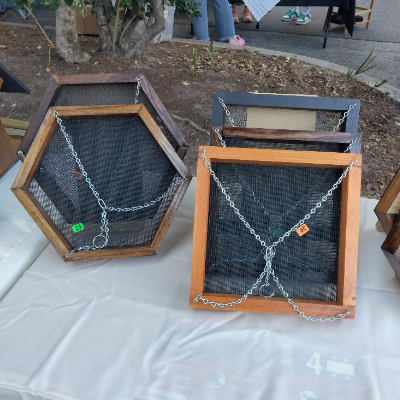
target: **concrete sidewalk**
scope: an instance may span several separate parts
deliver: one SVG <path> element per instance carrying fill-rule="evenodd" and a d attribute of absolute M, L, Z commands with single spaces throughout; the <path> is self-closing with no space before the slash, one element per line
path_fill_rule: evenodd
<path fill-rule="evenodd" d="M 326 48 L 322 48 L 324 37 L 323 25 L 328 7 L 311 7 L 312 22 L 302 27 L 292 22 L 281 21 L 281 17 L 289 9 L 281 7 L 274 7 L 260 22 L 260 30 L 255 30 L 256 22 L 248 23 L 241 22 L 235 25 L 236 33 L 245 39 L 246 45 L 263 49 L 292 53 L 340 65 L 348 68 L 357 69 L 373 49 L 376 56 L 376 67 L 368 71 L 367 75 L 379 82 L 386 78 L 389 84 L 400 90 L 400 7 L 395 7 L 392 0 L 381 0 L 375 3 L 369 30 L 365 29 L 365 24 L 355 27 L 353 37 L 343 35 L 343 27 L 332 24 Z M 190 20 L 185 16 L 175 16 L 173 38 L 191 39 L 190 28 Z M 55 14 L 50 12 L 47 8 L 39 7 L 34 12 L 39 21 L 46 26 L 55 27 Z M 218 37 L 212 8 L 209 0 L 208 14 L 211 39 L 215 41 Z M 356 5 L 369 6 L 371 0 L 359 0 Z M 4 19 L 4 22 L 15 22 L 15 17 L 10 14 Z M 238 7 L 240 19 L 244 5 Z M 19 21 L 19 23 L 26 25 L 25 21 Z"/>
<path fill-rule="evenodd" d="M 388 83 L 400 90 L 400 7 L 396 7 L 392 0 L 382 0 L 375 2 L 370 27 L 366 29 L 365 24 L 355 27 L 353 37 L 343 35 L 343 27 L 331 23 L 331 30 L 329 34 L 326 49 L 322 48 L 324 37 L 323 27 L 328 7 L 311 7 L 312 22 L 302 27 L 292 22 L 285 22 L 280 19 L 289 9 L 281 7 L 274 7 L 260 22 L 260 29 L 255 31 L 256 21 L 249 23 L 243 23 L 241 17 L 244 6 L 238 6 L 240 23 L 235 25 L 236 33 L 245 39 L 246 45 L 266 49 L 292 53 L 327 61 L 354 69 L 358 68 L 372 50 L 377 57 L 374 63 L 376 67 L 366 73 L 378 81 L 388 78 Z M 190 20 L 185 16 L 175 16 L 174 29 L 174 38 L 191 38 L 190 31 Z M 210 3 L 208 8 L 209 16 L 210 36 L 213 41 L 218 37 L 213 14 Z M 369 6 L 371 0 L 359 0 L 356 5 Z"/>

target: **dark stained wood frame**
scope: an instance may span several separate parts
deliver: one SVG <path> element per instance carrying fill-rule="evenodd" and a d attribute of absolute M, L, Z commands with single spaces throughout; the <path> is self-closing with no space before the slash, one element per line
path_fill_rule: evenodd
<path fill-rule="evenodd" d="M 374 211 L 386 234 L 390 233 L 396 221 L 400 219 L 399 212 L 400 214 L 400 169 L 399 169 L 379 201 Z"/>
<path fill-rule="evenodd" d="M 93 250 L 85 252 L 77 252 L 71 255 L 65 260 L 65 255 L 73 249 L 64 236 L 40 205 L 28 188 L 53 137 L 58 128 L 58 124 L 53 114 L 53 108 L 49 109 L 11 189 L 22 204 L 64 260 L 69 262 L 152 255 L 156 253 L 191 180 L 191 175 L 158 126 L 146 109 L 141 103 L 137 105 L 109 106 L 88 106 L 54 107 L 61 119 L 92 118 L 105 118 L 132 115 L 138 115 L 145 124 L 165 154 L 174 166 L 180 176 L 187 179 L 177 186 L 176 191 L 151 244 L 140 246 L 132 246 L 120 248 L 112 248 Z"/>
<path fill-rule="evenodd" d="M 334 133 L 325 131 L 315 132 L 288 130 L 262 129 L 235 127 L 224 127 L 221 126 L 212 128 L 211 145 L 217 146 L 221 146 L 221 143 L 215 131 L 217 128 L 223 138 L 251 139 L 264 140 L 274 140 L 281 143 L 282 141 L 318 143 L 341 143 L 347 145 L 349 145 L 354 138 L 356 140 L 349 152 L 352 153 L 360 153 L 361 149 L 361 143 L 362 135 L 356 133 L 336 132 Z"/>
<path fill-rule="evenodd" d="M 356 157 L 352 154 L 342 153 L 300 152 L 296 151 L 237 148 L 199 147 L 194 227 L 194 234 L 190 296 L 190 306 L 197 308 L 213 308 L 200 301 L 192 303 L 199 294 L 214 302 L 227 302 L 236 301 L 241 295 L 203 292 L 204 283 L 209 205 L 210 173 L 202 159 L 202 148 L 206 149 L 206 155 L 209 162 L 293 166 L 321 168 L 337 168 L 344 171 Z M 362 156 L 358 155 L 358 160 L 342 183 L 342 196 L 339 251 L 338 264 L 338 283 L 337 302 L 294 299 L 295 302 L 306 315 L 325 317 L 342 313 L 350 312 L 349 318 L 354 318 L 355 312 L 355 304 L 358 246 L 359 214 Z M 223 308 L 231 310 L 275 313 L 286 314 L 297 314 L 285 298 L 271 298 L 267 299 L 261 296 L 250 296 L 245 300 L 234 307 Z"/>
<path fill-rule="evenodd" d="M 141 77 L 141 88 L 144 92 L 177 143 L 178 147 L 177 152 L 182 160 L 186 154 L 188 147 L 186 142 L 150 84 L 146 78 L 142 73 L 115 73 L 113 74 L 79 75 L 53 76 L 50 80 L 35 115 L 32 119 L 22 142 L 18 150 L 23 152 L 23 155 L 27 153 L 44 119 L 48 109 L 54 106 L 63 86 L 70 85 L 85 85 L 113 83 L 136 83 L 139 77 Z"/>
<path fill-rule="evenodd" d="M 350 105 L 355 104 L 357 105 L 350 113 L 340 128 L 341 132 L 357 133 L 360 107 L 360 99 L 330 98 L 302 96 L 280 95 L 256 94 L 227 92 L 215 92 L 213 96 L 212 121 L 212 126 L 223 126 L 224 116 L 224 111 L 217 97 L 223 99 L 229 110 L 229 106 L 274 107 L 272 108 L 293 109 L 315 110 L 339 112 L 343 114 L 347 111 Z"/>
<path fill-rule="evenodd" d="M 385 255 L 396 274 L 399 279 L 400 277 L 400 217 L 394 224 L 386 239 L 381 247 Z"/>

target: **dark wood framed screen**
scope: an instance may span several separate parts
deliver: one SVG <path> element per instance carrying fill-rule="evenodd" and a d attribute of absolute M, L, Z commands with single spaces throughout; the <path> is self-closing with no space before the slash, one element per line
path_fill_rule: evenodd
<path fill-rule="evenodd" d="M 351 105 L 356 105 L 350 112 L 340 128 L 340 132 L 357 133 L 360 107 L 360 99 L 328 98 L 302 96 L 280 95 L 258 94 L 219 92 L 213 94 L 212 122 L 212 126 L 215 127 L 228 125 L 224 111 L 218 99 L 221 98 L 225 103 L 231 113 L 235 108 L 262 107 L 274 109 L 290 110 L 304 110 L 315 111 L 317 118 L 324 119 L 324 114 L 329 114 L 330 123 L 322 123 L 320 129 L 317 122 L 315 131 L 331 131 Z M 246 127 L 246 124 L 240 124 L 236 123 L 236 127 Z"/>
<path fill-rule="evenodd" d="M 187 152 L 187 144 L 172 119 L 148 81 L 142 73 L 116 73 L 114 74 L 80 75 L 62 76 L 53 76 L 49 82 L 36 113 L 30 123 L 23 140 L 18 150 L 26 155 L 44 119 L 48 109 L 55 106 L 111 105 L 134 104 L 136 86 L 139 76 L 141 79 L 141 83 L 138 103 L 143 103 L 152 116 L 161 127 L 164 134 L 182 160 Z"/>

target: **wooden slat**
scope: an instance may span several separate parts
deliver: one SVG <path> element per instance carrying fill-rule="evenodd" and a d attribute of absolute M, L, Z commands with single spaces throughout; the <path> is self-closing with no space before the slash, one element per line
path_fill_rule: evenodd
<path fill-rule="evenodd" d="M 4 81 L 1 77 L 0 77 L 0 92 L 1 90 L 2 85 Z"/>
<path fill-rule="evenodd" d="M 348 306 L 355 306 L 355 301 L 357 274 L 358 243 L 359 221 L 360 197 L 361 178 L 362 168 L 357 162 L 342 183 L 341 217 L 338 265 L 338 287 L 337 300 L 340 304 Z M 359 161 L 361 161 L 361 155 L 359 155 Z"/>
<path fill-rule="evenodd" d="M 309 131 L 286 130 L 282 129 L 268 129 L 246 128 L 239 128 L 223 127 L 222 136 L 228 138 L 239 138 L 262 139 L 276 140 L 295 141 L 307 141 L 341 143 L 350 143 L 354 134 L 343 132 L 331 133 L 333 132 L 319 131 L 315 132 Z"/>
<path fill-rule="evenodd" d="M 14 119 L 2 118 L 1 117 L 1 121 L 4 127 L 26 130 L 28 129 L 30 123 L 27 121 L 22 121 Z"/>
<path fill-rule="evenodd" d="M 0 178 L 5 175 L 6 172 L 18 161 L 12 139 L 9 136 L 5 130 L 1 122 L 0 123 Z"/>
<path fill-rule="evenodd" d="M 52 110 L 57 111 L 60 118 L 69 120 L 70 119 L 80 119 L 84 117 L 87 118 L 105 118 L 122 116 L 133 115 L 138 115 L 139 111 L 142 106 L 141 104 L 137 105 L 117 105 L 113 106 L 107 105 L 83 106 L 66 106 L 52 107 L 51 111 Z"/>
<path fill-rule="evenodd" d="M 208 225 L 209 202 L 210 186 L 210 174 L 203 161 L 201 152 L 199 150 L 197 168 L 197 178 L 194 221 L 193 241 L 192 260 L 191 282 L 190 289 L 190 306 L 194 307 L 192 300 L 199 295 L 203 293 L 204 287 L 205 264 L 206 258 L 207 237 Z"/>
<path fill-rule="evenodd" d="M 299 315 L 288 302 L 285 298 L 281 298 L 275 297 L 266 299 L 261 296 L 250 296 L 245 300 L 236 306 L 223 308 L 223 310 L 234 311 L 243 311 L 282 314 Z M 348 319 L 354 319 L 355 315 L 355 306 L 344 306 L 336 302 L 307 300 L 299 299 L 293 299 L 294 302 L 305 315 L 316 317 L 327 317 L 350 312 L 351 315 L 344 317 Z M 229 295 L 218 293 L 208 293 L 206 292 L 202 295 L 211 302 L 225 303 L 235 301 L 243 296 L 237 295 Z M 201 300 L 195 303 L 193 301 L 199 293 L 196 294 L 191 292 L 189 307 L 208 309 L 213 308 L 209 305 L 205 305 Z M 214 309 L 222 310 L 219 307 Z"/>
<path fill-rule="evenodd" d="M 227 148 L 200 146 L 199 151 L 206 150 L 207 158 L 212 162 L 253 164 L 266 165 L 298 166 L 307 167 L 332 168 L 342 168 L 351 164 L 355 157 L 353 154 L 343 153 L 320 152 L 281 150 L 259 149 L 237 148 Z M 361 159 L 357 164 L 361 163 Z"/>

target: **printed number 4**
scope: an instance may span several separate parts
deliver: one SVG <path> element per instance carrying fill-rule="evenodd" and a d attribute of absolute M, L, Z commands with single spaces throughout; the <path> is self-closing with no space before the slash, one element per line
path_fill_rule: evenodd
<path fill-rule="evenodd" d="M 306 364 L 306 367 L 314 369 L 315 374 L 319 375 L 322 369 L 322 367 L 320 363 L 320 353 L 314 353 L 311 358 L 310 358 Z"/>

